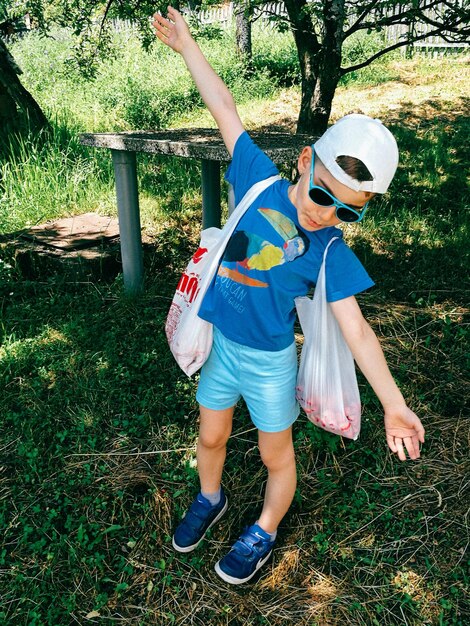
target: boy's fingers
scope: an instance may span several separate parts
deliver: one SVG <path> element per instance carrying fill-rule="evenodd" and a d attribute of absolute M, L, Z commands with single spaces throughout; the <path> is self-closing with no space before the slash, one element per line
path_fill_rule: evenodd
<path fill-rule="evenodd" d="M 420 426 L 417 430 L 418 434 L 418 438 L 421 443 L 424 443 L 425 437 L 425 430 L 423 426 L 421 424 Z"/>
<path fill-rule="evenodd" d="M 387 441 L 388 445 L 392 452 L 396 453 L 400 461 L 405 461 L 407 457 L 405 451 L 406 450 L 410 458 L 414 460 L 420 458 L 420 451 L 419 442 L 416 437 L 409 437 L 399 438 L 391 436 L 387 436 Z"/>
<path fill-rule="evenodd" d="M 162 38 L 167 39 L 171 28 L 171 23 L 161 16 L 156 15 L 153 24 L 155 30 L 155 34 L 162 40 Z"/>
<path fill-rule="evenodd" d="M 407 438 L 404 438 L 404 442 L 406 447 L 406 449 L 411 459 L 416 459 L 420 457 L 419 445 L 415 437 L 411 437 Z"/>
<path fill-rule="evenodd" d="M 165 35 L 158 31 L 156 31 L 155 34 L 156 36 L 162 43 L 167 44 L 168 39 Z"/>
<path fill-rule="evenodd" d="M 416 418 L 410 426 L 410 428 L 413 428 L 418 439 L 421 443 L 424 443 L 425 435 L 425 430 L 420 420 L 416 416 Z"/>
<path fill-rule="evenodd" d="M 158 14 L 155 14 L 154 17 L 154 25 L 158 24 L 160 26 L 169 28 L 168 27 L 170 26 L 170 22 L 165 18 L 162 16 Z"/>
<path fill-rule="evenodd" d="M 403 447 L 403 440 L 399 439 L 395 440 L 395 444 L 398 456 L 398 457 L 401 461 L 405 461 L 406 460 L 406 456 Z"/>
<path fill-rule="evenodd" d="M 155 35 L 159 38 L 163 40 L 163 39 L 167 39 L 167 33 L 159 24 L 155 24 L 154 26 L 155 30 Z"/>
<path fill-rule="evenodd" d="M 168 6 L 167 9 L 168 15 L 171 15 L 176 16 L 181 14 L 174 8 L 170 6 Z"/>
<path fill-rule="evenodd" d="M 394 453 L 397 452 L 397 449 L 395 444 L 394 437 L 392 436 L 387 435 L 386 439 L 389 447 Z"/>
<path fill-rule="evenodd" d="M 415 438 L 413 438 L 413 442 L 415 449 L 416 453 L 416 457 L 414 458 L 419 458 L 420 456 L 420 451 L 421 451 L 419 439 Z"/>

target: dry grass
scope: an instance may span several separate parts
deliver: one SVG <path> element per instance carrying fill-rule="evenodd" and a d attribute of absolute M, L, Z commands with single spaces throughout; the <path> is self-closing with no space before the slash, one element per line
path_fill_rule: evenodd
<path fill-rule="evenodd" d="M 414 116 L 413 122 L 417 124 L 436 115 L 435 104 L 441 110 L 464 115 L 468 114 L 468 107 L 470 76 L 470 60 L 464 57 L 459 57 L 452 59 L 428 60 L 424 59 L 408 60 L 397 60 L 391 64 L 391 71 L 400 78 L 375 86 L 366 87 L 352 84 L 345 87 L 339 86 L 336 91 L 331 114 L 332 122 L 351 112 L 359 112 L 376 117 L 390 123 L 401 120 L 396 118 L 395 114 L 404 108 Z M 265 128 L 286 132 L 295 132 L 296 121 L 300 105 L 300 95 L 298 87 L 281 90 L 274 101 L 256 101 L 239 107 L 240 116 L 247 129 L 261 129 Z M 204 110 L 196 118 L 192 118 L 188 126 L 214 127 L 214 121 L 208 112 Z"/>

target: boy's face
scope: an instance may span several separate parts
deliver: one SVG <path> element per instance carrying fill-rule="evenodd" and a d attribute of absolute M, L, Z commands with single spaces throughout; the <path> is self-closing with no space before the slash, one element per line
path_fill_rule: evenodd
<path fill-rule="evenodd" d="M 300 226 L 308 231 L 316 231 L 320 229 L 337 225 L 342 222 L 336 216 L 336 209 L 334 205 L 326 207 L 314 203 L 309 196 L 311 158 L 312 160 L 312 149 L 306 146 L 299 157 L 298 166 L 301 177 L 291 193 L 291 200 L 296 207 Z M 360 212 L 373 195 L 369 192 L 360 191 L 356 192 L 340 182 L 332 176 L 317 157 L 315 162 L 314 173 L 314 184 L 322 187 L 343 203 Z"/>

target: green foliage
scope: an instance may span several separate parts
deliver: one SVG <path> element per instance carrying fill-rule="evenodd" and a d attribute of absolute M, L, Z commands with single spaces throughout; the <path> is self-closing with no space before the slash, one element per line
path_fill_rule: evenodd
<path fill-rule="evenodd" d="M 204 24 L 196 19 L 190 19 L 189 23 L 192 35 L 198 40 L 205 40 L 209 41 L 216 40 L 220 40 L 224 38 L 224 32 L 221 26 L 214 24 Z"/>
<path fill-rule="evenodd" d="M 289 86 L 301 83 L 301 74 L 297 51 L 291 31 L 284 31 L 273 36 L 273 31 L 266 29 L 256 29 L 254 36 L 254 52 L 253 65 L 258 70 L 267 71 L 279 86 Z M 345 40 L 343 47 L 342 66 L 345 70 L 349 67 L 364 61 L 384 47 L 384 38 L 383 33 L 370 33 L 358 32 Z M 353 72 L 349 72 L 342 77 L 340 84 L 347 84 L 353 82 L 357 84 L 376 84 L 393 79 L 394 75 L 390 67 L 390 61 L 397 53 L 391 53 L 387 56 L 381 57 L 370 66 Z"/>
<path fill-rule="evenodd" d="M 200 226 L 200 177 L 197 163 L 150 157 L 138 157 L 143 221 L 155 235 L 146 259 L 147 291 L 137 302 L 122 298 L 122 277 L 112 282 L 70 282 L 59 275 L 28 281 L 11 258 L 0 260 L 0 584 L 2 591 L 0 624 L 49 626 L 122 621 L 145 625 L 184 623 L 189 614 L 195 624 L 280 625 L 291 621 L 304 626 L 330 624 L 362 626 L 437 625 L 465 626 L 470 620 L 466 591 L 469 582 L 464 553 L 467 544 L 463 487 L 469 458 L 464 439 L 465 374 L 468 367 L 468 329 L 464 315 L 468 224 L 465 212 L 465 147 L 468 142 L 468 120 L 457 112 L 461 104 L 457 97 L 453 103 L 434 102 L 418 115 L 410 102 L 391 112 L 389 122 L 401 148 L 400 168 L 389 198 L 375 199 L 364 225 L 350 228 L 345 234 L 379 286 L 360 299 L 362 308 L 380 335 L 392 372 L 428 431 L 421 461 L 404 465 L 392 459 L 385 448 L 379 402 L 361 377 L 359 381 L 364 410 L 361 439 L 347 443 L 314 427 L 302 415 L 294 429 L 299 480 L 295 501 L 281 526 L 273 566 L 263 570 L 262 579 L 242 590 L 220 587 L 213 577 L 213 565 L 247 522 L 259 514 L 265 478 L 246 407 L 238 407 L 224 477 L 231 504 L 228 515 L 194 554 L 176 555 L 171 547 L 171 530 L 198 487 L 195 459 L 197 431 L 196 380 L 181 375 L 168 352 L 163 326 L 169 302 L 181 269 L 196 244 Z M 35 40 L 31 50 L 22 40 L 14 46 L 27 83 L 53 116 L 53 135 L 36 138 L 26 135 L 13 138 L 10 156 L 1 161 L 0 230 L 7 231 L 72 211 L 114 210 L 112 173 L 108 151 L 89 151 L 77 143 L 78 131 L 126 128 L 136 121 L 179 124 L 183 100 L 198 110 L 183 69 L 160 49 L 145 54 L 131 37 L 118 58 L 105 61 L 93 81 L 85 81 L 74 71 L 56 71 L 67 52 L 66 41 Z M 221 73 L 244 102 L 273 92 L 267 73 L 281 75 L 295 64 L 274 36 L 257 49 L 262 69 L 249 81 L 241 78 L 226 41 L 203 41 Z M 139 84 L 146 99 L 135 101 Z M 175 85 L 170 89 L 167 72 L 172 71 Z M 369 90 L 362 89 L 357 98 L 368 98 Z"/>
<path fill-rule="evenodd" d="M 300 83 L 301 75 L 297 52 L 292 34 L 289 30 L 279 33 L 270 29 L 261 28 L 254 30 L 253 41 L 253 66 L 258 71 L 266 71 L 273 80 L 280 86 L 289 86 Z"/>
<path fill-rule="evenodd" d="M 381 33 L 389 25 L 402 24 L 410 26 L 401 36 L 399 46 L 409 45 L 421 39 L 423 26 L 428 24 L 427 7 L 418 3 L 405 4 L 387 0 L 376 3 L 349 1 L 342 3 L 340 12 L 316 3 L 306 3 L 302 0 L 288 4 L 286 8 L 289 17 L 272 16 L 279 33 L 286 33 L 287 22 L 294 33 L 304 31 L 304 36 L 295 39 L 298 53 L 307 62 L 300 67 L 316 68 L 315 72 L 332 72 L 339 77 L 339 55 L 330 56 L 334 40 L 331 25 L 336 22 L 336 31 L 342 30 L 344 37 L 340 45 L 351 36 L 356 37 L 358 32 L 370 34 L 374 32 Z M 165 2 L 145 0 L 136 3 L 125 0 L 118 2 L 83 2 L 79 0 L 26 0 L 19 3 L 23 13 L 28 12 L 36 21 L 41 33 L 48 32 L 55 24 L 72 30 L 74 39 L 71 47 L 73 54 L 69 60 L 70 65 L 79 70 L 83 76 L 91 78 L 97 73 L 101 59 L 110 54 L 116 55 L 118 50 L 109 25 L 109 17 L 131 19 L 138 26 L 140 41 L 146 51 L 156 41 L 149 25 L 149 18 L 155 11 L 166 12 Z M 446 41 L 467 42 L 466 17 L 459 0 L 446 3 L 446 11 L 433 15 L 433 35 L 444 33 Z M 299 113 L 299 127 L 305 132 L 318 133 L 326 128 L 329 109 L 335 89 L 325 92 L 312 103 L 313 115 L 304 106 Z M 305 96 L 306 90 L 315 93 L 315 83 L 323 91 L 326 82 L 312 72 L 307 72 L 300 82 Z M 207 40 L 220 39 L 220 29 L 213 26 L 198 26 L 199 35 Z M 162 121 L 156 113 L 136 117 L 136 111 L 129 111 L 129 120 L 141 119 L 145 123 L 157 123 Z M 298 67 L 292 66 L 293 71 L 282 72 L 282 84 L 290 85 L 298 74 Z M 151 109 L 153 101 L 150 93 L 138 93 L 142 108 Z M 18 2 L 6 2 L 3 6 L 7 13 L 18 9 Z M 387 49 L 387 42 L 382 38 L 380 47 L 374 54 L 380 57 Z M 368 65 L 373 57 L 367 54 L 362 62 Z M 202 2 L 188 3 L 192 9 L 200 7 Z M 251 8 L 265 4 L 257 0 L 251 3 Z M 336 58 L 335 68 L 327 61 Z M 264 62 L 262 56 L 258 61 L 258 69 Z M 132 84 L 129 91 L 134 94 Z M 362 46 L 361 55 L 366 51 Z"/>
<path fill-rule="evenodd" d="M 370 33 L 356 32 L 346 40 L 343 49 L 343 66 L 347 67 L 347 66 L 356 64 L 362 62 L 383 48 L 386 43 L 384 33 Z"/>
<path fill-rule="evenodd" d="M 72 110 L 78 126 L 87 131 L 119 130 L 132 128 L 153 129 L 168 127 L 180 116 L 203 104 L 182 60 L 172 51 L 161 45 L 155 46 L 148 53 L 142 49 L 139 40 L 133 31 L 115 34 L 115 49 L 120 52 L 100 62 L 93 79 L 85 80 L 74 66 L 69 65 L 70 38 L 64 30 L 58 30 L 53 33 L 55 39 L 45 39 L 33 34 L 11 46 L 12 52 L 25 73 L 24 83 L 45 110 L 57 114 L 57 95 L 61 93 L 59 112 L 64 108 L 67 116 Z M 260 70 L 250 78 L 244 77 L 241 64 L 237 58 L 233 39 L 224 36 L 223 40 L 201 40 L 200 44 L 218 73 L 230 88 L 238 102 L 242 103 L 249 98 L 266 98 L 275 92 L 276 84 L 271 78 L 268 70 Z M 271 58 L 274 64 L 282 55 L 282 45 L 273 43 Z"/>
<path fill-rule="evenodd" d="M 11 294 L 4 306 L 0 366 L 2 417 L 0 424 L 2 463 L 0 467 L 0 560 L 3 596 L 1 623 L 17 626 L 31 623 L 54 626 L 69 623 L 72 613 L 84 624 L 86 615 L 96 612 L 105 623 L 123 615 L 140 624 L 166 624 L 194 611 L 202 594 L 206 597 L 205 621 L 220 626 L 239 613 L 243 623 L 261 624 L 274 602 L 281 617 L 269 615 L 269 624 L 282 624 L 293 615 L 300 625 L 322 624 L 333 615 L 337 624 L 397 626 L 405 619 L 411 624 L 465 624 L 468 614 L 464 598 L 469 576 L 460 555 L 467 542 L 460 523 L 465 507 L 461 494 L 466 448 L 455 440 L 456 424 L 451 412 L 427 421 L 427 441 L 421 462 L 405 466 L 393 461 L 384 450 L 380 415 L 372 395 L 360 384 L 364 404 L 363 431 L 359 442 L 345 442 L 316 428 L 302 416 L 294 429 L 300 483 L 296 500 L 281 528 L 273 568 L 267 568 L 261 580 L 240 592 L 213 584 L 212 564 L 238 533 L 241 524 L 259 512 L 264 477 L 246 409 L 240 407 L 229 447 L 224 481 L 232 497 L 229 515 L 194 554 L 176 555 L 169 544 L 173 522 L 183 513 L 198 484 L 194 464 L 197 424 L 194 394 L 197 381 L 186 378 L 177 369 L 167 348 L 162 324 L 181 263 L 190 253 L 174 236 L 178 221 L 167 220 L 151 260 L 166 271 L 150 273 L 145 296 L 134 303 L 122 298 L 120 284 L 61 282 L 59 277 L 30 282 L 13 275 L 0 283 L 0 295 Z M 399 363 L 406 363 L 402 381 L 411 397 L 424 389 L 411 368 L 428 335 L 442 335 L 442 343 L 432 345 L 439 355 L 446 355 L 446 366 L 429 363 L 428 377 L 439 371 L 440 390 L 421 403 L 423 414 L 431 402 L 435 415 L 442 410 L 441 397 L 454 393 L 445 373 L 463 374 L 461 355 L 457 348 L 458 317 L 439 320 L 440 307 L 434 303 L 421 306 L 419 319 L 413 309 L 398 321 L 414 337 L 407 346 L 382 314 L 382 323 L 392 368 L 398 373 Z M 197 229 L 197 216 L 186 227 L 188 233 Z M 292 606 L 292 587 L 296 588 L 296 603 Z"/>
<path fill-rule="evenodd" d="M 112 189 L 110 180 L 111 168 L 109 156 L 104 153 L 96 159 L 89 159 L 90 151 L 79 144 L 77 131 L 72 120 L 56 120 L 51 131 L 38 136 L 29 133 L 19 134 L 10 138 L 10 156 L 0 161 L 0 232 L 9 232 L 43 222 L 55 217 L 91 210 L 101 201 L 105 210 L 113 210 Z"/>
<path fill-rule="evenodd" d="M 377 32 L 367 33 L 363 31 L 358 32 L 347 38 L 343 46 L 342 67 L 347 71 L 349 67 L 354 66 L 365 61 L 385 47 L 386 43 L 384 32 Z M 394 52 L 380 57 L 371 64 L 360 70 L 349 72 L 342 76 L 340 83 L 344 85 L 352 82 L 362 84 L 377 84 L 381 82 L 386 82 L 395 78 L 390 66 L 390 59 L 395 57 L 400 53 Z"/>

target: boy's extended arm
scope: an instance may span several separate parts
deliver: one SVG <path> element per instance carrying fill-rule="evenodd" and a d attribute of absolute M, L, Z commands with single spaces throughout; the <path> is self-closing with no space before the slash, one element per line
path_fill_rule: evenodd
<path fill-rule="evenodd" d="M 168 7 L 168 19 L 156 13 L 153 20 L 156 36 L 165 44 L 177 52 L 181 54 L 196 85 L 207 107 L 214 118 L 218 126 L 225 144 L 231 156 L 237 139 L 245 131 L 241 121 L 232 95 L 224 83 L 209 64 L 199 47 L 191 35 L 188 26 L 180 13 L 172 7 Z"/>
<path fill-rule="evenodd" d="M 351 297 L 331 303 L 332 309 L 356 362 L 377 395 L 384 409 L 386 436 L 387 442 L 391 450 L 397 453 L 400 460 L 406 460 L 405 447 L 411 459 L 417 459 L 420 455 L 419 442 L 424 443 L 424 429 L 419 419 L 408 407 L 390 372 L 379 342 L 374 332 L 364 318 L 355 298 Z"/>

